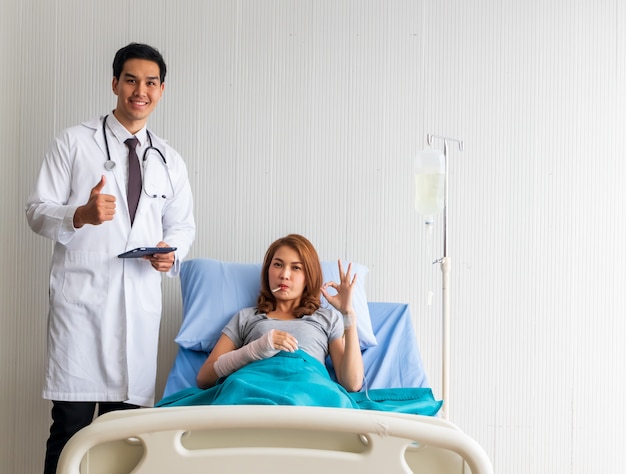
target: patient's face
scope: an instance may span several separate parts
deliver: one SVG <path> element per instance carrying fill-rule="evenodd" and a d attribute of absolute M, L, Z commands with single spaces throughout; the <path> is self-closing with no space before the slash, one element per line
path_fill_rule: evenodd
<path fill-rule="evenodd" d="M 268 271 L 268 278 L 271 290 L 277 289 L 273 293 L 278 300 L 288 300 L 299 299 L 302 295 L 306 284 L 306 280 L 304 268 L 300 255 L 293 249 L 287 246 L 281 246 L 275 253 L 270 264 Z"/>

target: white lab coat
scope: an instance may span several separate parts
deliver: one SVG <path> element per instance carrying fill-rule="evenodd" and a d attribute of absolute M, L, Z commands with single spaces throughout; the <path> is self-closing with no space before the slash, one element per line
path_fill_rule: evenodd
<path fill-rule="evenodd" d="M 142 193 L 131 229 L 126 197 L 126 170 L 120 164 L 108 172 L 104 167 L 107 156 L 100 117 L 63 131 L 45 156 L 33 194 L 29 197 L 26 208 L 28 223 L 35 232 L 55 242 L 50 272 L 50 304 L 48 324 L 48 355 L 43 398 L 64 401 L 122 401 L 143 406 L 153 406 L 154 400 L 158 339 L 161 314 L 161 275 L 145 259 L 119 259 L 117 254 L 141 246 L 154 246 L 161 240 L 177 248 L 175 264 L 169 274 L 175 276 L 195 237 L 192 196 L 185 164 L 180 156 L 162 140 L 152 134 L 153 144 L 165 154 L 175 192 L 169 199 L 150 197 Z M 103 174 L 108 180 L 102 192 L 116 196 L 116 213 L 113 219 L 100 225 L 86 225 L 79 229 L 73 229 L 73 217 L 77 207 L 87 202 L 92 188 L 99 182 Z M 167 175 L 155 168 L 150 189 L 165 187 L 168 191 Z M 161 162 L 152 158 L 151 166 L 162 167 Z M 110 149 L 115 149 L 109 134 Z"/>

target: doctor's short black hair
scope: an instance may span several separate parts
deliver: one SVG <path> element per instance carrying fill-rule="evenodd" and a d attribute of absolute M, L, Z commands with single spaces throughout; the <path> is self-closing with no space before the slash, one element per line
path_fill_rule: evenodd
<path fill-rule="evenodd" d="M 114 57 L 113 66 L 113 76 L 119 80 L 124 66 L 125 62 L 131 59 L 143 59 L 152 61 L 158 64 L 160 71 L 160 82 L 163 83 L 166 75 L 166 65 L 163 57 L 159 51 L 155 48 L 146 44 L 136 43 L 131 43 L 126 46 L 118 50 Z"/>

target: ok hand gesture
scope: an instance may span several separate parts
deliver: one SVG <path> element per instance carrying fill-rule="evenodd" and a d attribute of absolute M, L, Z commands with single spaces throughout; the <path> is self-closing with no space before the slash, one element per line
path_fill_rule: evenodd
<path fill-rule="evenodd" d="M 341 260 L 338 260 L 338 264 L 340 279 L 339 283 L 332 281 L 324 283 L 321 289 L 323 295 L 332 306 L 344 315 L 344 321 L 347 316 L 353 323 L 355 315 L 352 303 L 352 295 L 357 279 L 357 274 L 351 275 L 351 263 L 348 264 L 347 270 L 345 273 L 343 267 Z M 328 288 L 333 288 L 335 291 L 333 295 L 329 293 Z"/>

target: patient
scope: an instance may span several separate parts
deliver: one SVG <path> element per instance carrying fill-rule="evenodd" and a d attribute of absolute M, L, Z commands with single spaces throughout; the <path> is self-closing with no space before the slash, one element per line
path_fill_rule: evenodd
<path fill-rule="evenodd" d="M 198 372 L 196 380 L 199 389 L 188 389 L 174 394 L 160 401 L 158 406 L 199 404 L 250 404 L 315 405 L 345 407 L 358 407 L 347 392 L 357 392 L 362 388 L 364 371 L 352 299 L 357 277 L 351 274 L 351 263 L 344 272 L 342 262 L 338 261 L 340 281 L 323 282 L 321 263 L 314 247 L 309 240 L 300 235 L 290 234 L 273 242 L 266 252 L 261 272 L 261 288 L 256 307 L 242 309 L 229 321 L 212 351 Z M 325 365 L 326 356 L 330 356 L 337 381 L 331 379 Z M 336 310 L 321 307 L 321 294 Z"/>
<path fill-rule="evenodd" d="M 269 358 L 281 351 L 294 352 L 299 348 L 323 364 L 329 353 L 339 383 L 348 391 L 357 391 L 361 388 L 363 379 L 363 366 L 356 325 L 356 318 L 352 305 L 352 293 L 357 276 L 351 277 L 351 263 L 345 273 L 339 260 L 340 281 L 322 283 L 322 267 L 316 251 L 312 244 L 303 236 L 292 234 L 275 241 L 267 250 L 262 267 L 261 288 L 256 307 L 243 309 L 231 319 L 197 376 L 197 387 L 206 388 L 213 386 L 219 377 L 225 377 L 253 361 Z M 320 292 L 338 312 L 320 307 Z M 336 291 L 329 292 L 330 287 Z"/>
<path fill-rule="evenodd" d="M 436 414 L 441 404 L 433 399 L 431 389 L 417 388 L 362 390 L 364 370 L 352 298 L 358 276 L 351 274 L 351 264 L 344 270 L 342 263 L 338 261 L 340 281 L 323 282 L 322 269 L 316 250 L 308 240 L 300 235 L 290 234 L 272 243 L 266 253 L 261 272 L 261 288 L 256 307 L 242 309 L 228 322 L 214 348 L 198 372 L 196 379 L 197 385 L 172 394 L 160 401 L 156 406 L 205 405 L 289 405 L 371 409 L 430 415 Z M 329 355 L 336 381 L 331 378 L 325 364 Z M 322 294 L 334 309 L 320 307 Z"/>

